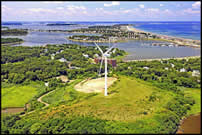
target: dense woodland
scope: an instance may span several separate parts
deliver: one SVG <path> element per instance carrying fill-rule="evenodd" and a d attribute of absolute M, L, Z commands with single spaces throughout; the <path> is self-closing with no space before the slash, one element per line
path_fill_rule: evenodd
<path fill-rule="evenodd" d="M 154 61 L 150 62 L 146 61 L 133 62 L 125 63 L 120 64 L 114 72 L 118 74 L 126 75 L 131 76 L 142 79 L 142 80 L 147 81 L 153 82 L 161 86 L 165 85 L 165 87 L 180 86 L 191 88 L 200 88 L 200 79 L 201 81 L 200 75 L 196 76 L 192 76 L 192 72 L 197 69 L 200 73 L 201 72 L 201 68 L 200 62 L 201 64 L 201 59 L 199 58 L 192 58 L 194 59 L 185 60 L 187 59 L 178 60 L 174 59 L 158 61 Z M 181 69 L 185 68 L 185 72 L 180 72 L 180 68 Z"/>
<path fill-rule="evenodd" d="M 171 91 L 175 95 L 172 101 L 168 102 L 164 108 L 165 110 L 154 115 L 155 116 L 146 120 L 140 120 L 133 122 L 112 121 L 95 118 L 91 116 L 78 116 L 64 117 L 64 113 L 59 113 L 58 116 L 51 119 L 37 119 L 39 116 L 27 117 L 23 118 L 19 117 L 19 114 L 2 117 L 1 126 L 1 133 L 8 134 L 18 133 L 19 134 L 48 134 L 55 133 L 53 134 L 62 133 L 175 133 L 180 120 L 195 103 L 195 100 L 191 97 L 185 96 L 182 87 L 193 88 L 200 88 L 200 76 L 192 76 L 193 70 L 198 70 L 201 72 L 200 66 L 201 58 L 194 58 L 196 59 L 182 60 L 173 60 L 175 59 L 148 62 L 144 61 L 126 63 L 122 62 L 117 63 L 118 67 L 114 69 L 109 65 L 109 69 L 113 71 L 108 76 L 116 75 L 121 75 L 128 76 L 150 82 L 154 85 L 165 91 Z M 39 109 L 44 106 L 36 101 L 37 97 L 56 88 L 61 88 L 66 87 L 58 80 L 54 78 L 61 75 L 66 75 L 70 79 L 80 79 L 89 77 L 96 78 L 98 73 L 99 65 L 93 64 L 93 59 L 97 53 L 101 57 L 99 50 L 93 46 L 88 47 L 70 44 L 64 44 L 62 45 L 47 45 L 44 47 L 27 47 L 17 46 L 13 47 L 7 46 L 2 46 L 1 69 L 1 83 L 6 84 L 23 85 L 28 84 L 34 81 L 40 83 L 49 82 L 49 86 L 39 93 L 30 101 L 31 107 L 28 111 Z M 81 97 L 74 91 L 70 91 L 68 103 L 72 104 L 79 101 Z M 112 58 L 125 55 L 124 51 L 116 49 L 115 53 L 110 54 Z M 149 98 L 150 103 L 157 100 L 157 96 L 154 92 Z M 185 68 L 187 72 L 180 72 L 180 68 Z M 79 69 L 70 69 L 71 66 L 79 67 Z M 105 45 L 100 47 L 105 51 L 107 48 Z M 64 62 L 58 61 L 63 57 L 66 61 Z M 84 54 L 89 56 L 85 58 Z M 101 70 L 104 71 L 104 66 Z"/>
<path fill-rule="evenodd" d="M 96 77 L 99 65 L 93 64 L 93 58 L 96 57 L 95 54 L 101 56 L 100 52 L 94 47 L 87 47 L 75 45 L 69 45 L 53 46 L 51 45 L 44 47 L 24 47 L 20 46 L 14 47 L 2 46 L 2 56 L 1 60 L 2 66 L 1 73 L 2 80 L 10 83 L 14 83 L 18 84 L 23 82 L 26 80 L 37 81 L 35 80 L 45 81 L 54 77 L 61 75 L 67 75 L 69 79 L 81 78 L 87 76 Z M 126 53 L 123 50 L 116 49 L 115 53 L 111 55 L 112 57 L 117 56 L 122 56 Z M 70 69 L 69 66 L 70 62 L 72 66 L 76 66 L 81 69 Z M 59 59 L 64 58 L 68 62 L 60 62 Z M 51 58 L 51 54 L 55 54 L 53 61 Z M 102 49 L 106 50 L 107 47 L 101 46 Z M 88 55 L 88 58 L 84 57 L 84 54 Z"/>

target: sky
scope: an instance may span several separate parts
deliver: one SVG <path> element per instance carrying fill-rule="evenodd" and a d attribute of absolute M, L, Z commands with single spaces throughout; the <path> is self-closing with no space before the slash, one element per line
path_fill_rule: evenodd
<path fill-rule="evenodd" d="M 85 2 L 77 1 L 54 1 L 56 2 L 50 1 L 31 1 L 27 2 L 23 1 L 2 1 L 1 4 L 1 9 L 2 21 L 200 21 L 201 15 L 200 11 L 201 5 L 201 1 L 181 1 L 177 2 L 177 1 L 172 2 L 166 1 L 168 2 L 162 1 L 145 2 L 127 1 L 129 2 L 121 1 L 89 1 Z"/>

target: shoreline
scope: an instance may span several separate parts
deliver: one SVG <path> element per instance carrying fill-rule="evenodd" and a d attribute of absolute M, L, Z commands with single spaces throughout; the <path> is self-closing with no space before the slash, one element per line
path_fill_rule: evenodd
<path fill-rule="evenodd" d="M 184 38 L 172 36 L 160 34 L 155 33 L 141 30 L 133 27 L 131 26 L 126 26 L 127 30 L 129 31 L 138 32 L 136 33 L 140 32 L 139 33 L 143 32 L 148 34 L 149 33 L 153 35 L 155 35 L 161 37 L 160 39 L 147 39 L 150 40 L 163 40 L 161 41 L 165 40 L 165 41 L 178 44 L 180 46 L 186 46 L 199 48 L 202 46 L 198 45 L 193 44 L 195 45 L 189 45 L 192 43 L 189 43 L 187 44 L 188 41 L 192 41 L 201 42 L 201 40 L 197 40 Z M 167 38 L 171 38 L 177 40 L 182 40 L 180 41 L 173 41 L 170 39 Z"/>
<path fill-rule="evenodd" d="M 87 40 L 83 40 L 69 39 L 68 37 L 68 40 L 78 42 L 91 43 L 95 43 L 93 42 L 100 43 L 108 43 L 110 41 L 93 41 Z M 115 43 L 117 42 L 112 42 Z"/>
<path fill-rule="evenodd" d="M 131 60 L 124 60 L 122 61 L 127 62 L 140 61 L 148 61 L 159 60 L 157 61 L 163 60 L 176 59 L 178 60 L 183 59 L 197 58 L 200 58 L 202 56 L 185 56 L 187 57 L 182 57 L 168 58 L 163 58 L 149 59 L 145 59 Z"/>
<path fill-rule="evenodd" d="M 150 33 L 158 36 L 164 36 L 172 38 L 176 38 L 184 40 L 188 40 L 201 41 L 199 40 L 189 38 L 185 38 L 168 35 L 165 35 L 152 32 L 145 31 L 135 28 L 131 26 L 127 26 L 127 28 L 130 27 L 129 29 L 132 31 L 142 32 L 146 33 Z"/>
<path fill-rule="evenodd" d="M 0 44 L 3 46 L 11 45 L 15 45 L 23 43 L 25 41 L 20 41 L 22 42 L 18 42 L 6 43 L 2 44 L 4 43 Z"/>
<path fill-rule="evenodd" d="M 181 128 L 183 128 L 182 125 L 184 124 L 185 120 L 186 120 L 191 117 L 193 116 L 197 116 L 201 114 L 201 112 L 198 112 L 198 113 L 187 115 L 189 116 L 184 116 L 180 121 L 177 129 L 175 133 L 176 134 L 183 134 L 187 132 L 183 132 L 185 131 Z"/>

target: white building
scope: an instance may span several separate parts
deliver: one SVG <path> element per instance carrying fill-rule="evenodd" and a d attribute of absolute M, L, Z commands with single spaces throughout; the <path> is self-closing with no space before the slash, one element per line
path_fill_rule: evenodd
<path fill-rule="evenodd" d="M 45 85 L 46 86 L 48 87 L 49 83 L 50 82 L 46 82 Z"/>
<path fill-rule="evenodd" d="M 185 72 L 187 71 L 183 68 L 179 70 L 181 71 L 179 72 Z"/>
<path fill-rule="evenodd" d="M 174 68 L 175 65 L 171 63 L 171 67 Z"/>
<path fill-rule="evenodd" d="M 144 67 L 142 68 L 148 70 L 150 68 L 148 67 Z"/>
<path fill-rule="evenodd" d="M 192 76 L 200 76 L 200 74 L 199 70 L 194 70 L 193 69 Z"/>
<path fill-rule="evenodd" d="M 93 55 L 96 57 L 99 57 L 99 55 L 97 54 Z"/>
<path fill-rule="evenodd" d="M 90 56 L 87 54 L 83 54 L 84 57 L 87 58 Z"/>
<path fill-rule="evenodd" d="M 63 58 L 59 59 L 60 62 L 66 62 L 67 60 Z"/>
<path fill-rule="evenodd" d="M 168 70 L 168 67 L 165 67 L 165 70 Z"/>
<path fill-rule="evenodd" d="M 56 54 L 51 54 L 51 59 L 53 60 L 55 55 Z"/>
<path fill-rule="evenodd" d="M 116 52 L 116 48 L 111 52 L 114 53 Z"/>

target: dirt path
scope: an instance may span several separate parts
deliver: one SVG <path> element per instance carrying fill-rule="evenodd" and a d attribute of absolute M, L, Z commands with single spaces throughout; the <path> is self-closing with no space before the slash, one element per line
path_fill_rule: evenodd
<path fill-rule="evenodd" d="M 44 104 L 46 105 L 43 107 L 49 106 L 49 104 L 43 101 L 42 100 L 43 97 L 55 91 L 54 89 L 53 91 L 51 91 L 39 97 L 37 100 L 38 101 Z"/>
<path fill-rule="evenodd" d="M 51 91 L 41 96 L 37 99 L 37 101 L 42 103 L 46 105 L 42 108 L 46 108 L 45 107 L 49 106 L 49 104 L 43 101 L 42 100 L 43 97 L 46 96 L 51 93 L 55 91 L 56 90 Z M 35 112 L 37 110 L 32 110 L 34 111 L 31 111 L 27 113 L 20 115 L 20 117 L 24 116 L 31 113 Z"/>

